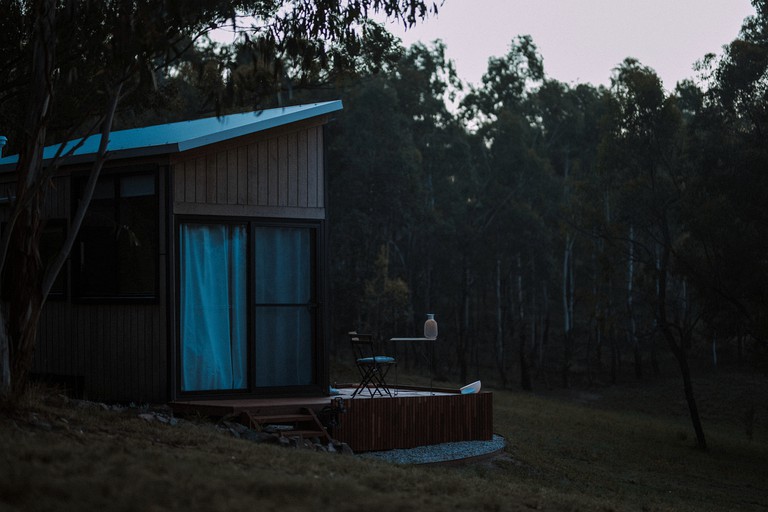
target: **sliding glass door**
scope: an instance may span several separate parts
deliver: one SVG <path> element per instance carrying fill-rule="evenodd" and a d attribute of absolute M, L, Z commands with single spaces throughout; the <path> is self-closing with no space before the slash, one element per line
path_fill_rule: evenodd
<path fill-rule="evenodd" d="M 307 385 L 312 383 L 314 305 L 312 273 L 312 243 L 309 228 L 295 228 L 257 227 L 254 234 L 255 278 L 256 383 L 257 387 Z"/>
<path fill-rule="evenodd" d="M 227 391 L 304 386 L 315 384 L 317 346 L 316 226 L 262 225 L 254 223 L 211 224 L 190 222 L 179 225 L 179 303 L 180 379 L 182 392 Z"/>

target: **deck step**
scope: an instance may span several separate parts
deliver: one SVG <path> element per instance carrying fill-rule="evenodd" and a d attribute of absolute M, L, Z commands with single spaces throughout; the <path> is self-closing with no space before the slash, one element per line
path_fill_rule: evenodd
<path fill-rule="evenodd" d="M 291 414 L 289 415 L 272 415 L 266 416 L 256 415 L 252 415 L 251 418 L 258 423 L 263 425 L 268 424 L 273 424 L 290 423 L 301 422 L 314 421 L 313 416 L 305 414 Z"/>
<path fill-rule="evenodd" d="M 332 441 L 327 431 L 312 410 L 308 408 L 301 408 L 300 413 L 273 415 L 255 415 L 245 412 L 244 413 L 247 417 L 250 428 L 272 425 L 282 425 L 289 424 L 293 427 L 289 430 L 277 430 L 277 434 L 284 437 L 302 437 L 307 438 L 316 437 L 324 439 L 328 442 Z"/>

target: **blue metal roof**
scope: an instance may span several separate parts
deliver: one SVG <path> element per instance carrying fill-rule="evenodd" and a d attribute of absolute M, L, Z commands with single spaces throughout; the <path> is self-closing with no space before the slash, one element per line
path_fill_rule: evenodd
<path fill-rule="evenodd" d="M 141 156 L 145 155 L 180 152 L 250 134 L 337 111 L 342 109 L 342 101 L 333 101 L 293 106 L 179 122 L 111 132 L 107 151 L 112 153 L 125 152 L 122 156 Z M 74 153 L 73 156 L 85 157 L 97 153 L 101 135 L 91 135 Z M 61 144 L 58 143 L 44 148 L 44 160 L 52 158 Z M 0 159 L 0 167 L 18 162 L 18 154 Z M 80 139 L 65 143 L 64 154 L 78 143 Z"/>

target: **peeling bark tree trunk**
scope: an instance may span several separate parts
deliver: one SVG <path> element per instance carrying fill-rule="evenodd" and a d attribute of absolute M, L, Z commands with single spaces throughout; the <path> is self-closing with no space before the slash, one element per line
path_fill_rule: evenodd
<path fill-rule="evenodd" d="M 627 335 L 630 345 L 633 349 L 635 369 L 635 376 L 637 380 L 642 380 L 642 358 L 639 340 L 636 333 L 636 324 L 634 314 L 634 304 L 633 300 L 634 288 L 634 277 L 635 239 L 634 226 L 630 224 L 629 231 L 629 251 L 627 277 L 627 296 L 626 300 L 627 312 Z"/>
<path fill-rule="evenodd" d="M 33 80 L 17 169 L 16 202 L 0 242 L 0 268 L 6 277 L 0 295 L 7 303 L 8 318 L 0 327 L 4 331 L 0 339 L 0 352 L 4 352 L 3 342 L 7 343 L 8 361 L 0 353 L 0 364 L 4 365 L 2 372 L 2 394 L 17 396 L 25 389 L 33 362 L 38 326 L 43 306 L 55 280 L 71 250 L 93 193 L 105 159 L 112 123 L 124 82 L 131 74 L 130 70 L 111 88 L 109 102 L 101 119 L 101 139 L 85 190 L 70 225 L 64 244 L 47 270 L 43 268 L 39 252 L 39 245 L 43 224 L 43 207 L 51 178 L 61 162 L 63 145 L 52 159 L 43 166 L 43 148 L 47 131 L 47 121 L 53 97 L 56 41 L 54 35 L 56 0 L 44 0 L 35 4 L 36 16 L 31 67 Z M 63 156 L 69 156 L 86 139 L 82 139 Z"/>
<path fill-rule="evenodd" d="M 570 371 L 573 363 L 573 331 L 574 289 L 573 264 L 573 249 L 575 238 L 567 234 L 563 258 L 562 292 L 563 308 L 563 328 L 564 356 L 562 366 L 562 379 L 563 387 L 568 388 L 569 384 Z"/>
<path fill-rule="evenodd" d="M 32 43 L 31 76 L 29 100 L 26 110 L 17 173 L 16 201 L 0 245 L 0 270 L 6 278 L 2 284 L 1 299 L 8 302 L 8 319 L 0 326 L 5 332 L 3 337 L 6 347 L 0 346 L 0 351 L 8 353 L 8 361 L 0 358 L 0 363 L 7 364 L 2 371 L 3 395 L 15 395 L 26 385 L 26 373 L 31 364 L 36 333 L 36 325 L 42 303 L 40 284 L 41 265 L 38 249 L 41 230 L 40 222 L 42 163 L 42 156 L 47 130 L 47 120 L 52 97 L 55 44 L 54 28 L 56 5 L 55 0 L 45 0 L 34 4 L 35 20 Z M 9 247 L 15 248 L 9 255 Z"/>
<path fill-rule="evenodd" d="M 25 388 L 32 365 L 38 324 L 43 302 L 41 283 L 42 265 L 39 253 L 39 243 L 42 230 L 40 193 L 36 195 L 28 209 L 23 210 L 17 221 L 12 237 L 6 267 L 6 293 L 9 300 L 8 336 L 11 341 L 10 350 L 11 374 L 13 378 L 11 390 L 13 394 L 18 396 Z"/>

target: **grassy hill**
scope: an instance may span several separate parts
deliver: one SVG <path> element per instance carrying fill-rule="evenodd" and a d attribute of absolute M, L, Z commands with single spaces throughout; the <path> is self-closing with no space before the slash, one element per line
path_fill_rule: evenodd
<path fill-rule="evenodd" d="M 466 467 L 405 467 L 347 456 L 260 445 L 228 436 L 203 419 L 181 422 L 175 426 L 142 420 L 135 408 L 120 412 L 67 400 L 52 390 L 38 389 L 19 406 L 0 413 L 0 510 L 30 511 L 155 510 L 214 511 L 218 510 L 333 511 L 560 510 L 763 510 L 768 509 L 768 416 L 765 377 L 722 374 L 696 380 L 710 451 L 696 451 L 678 384 L 673 380 L 578 391 L 538 393 L 495 392 L 495 430 L 509 441 L 505 453 L 493 460 Z"/>

